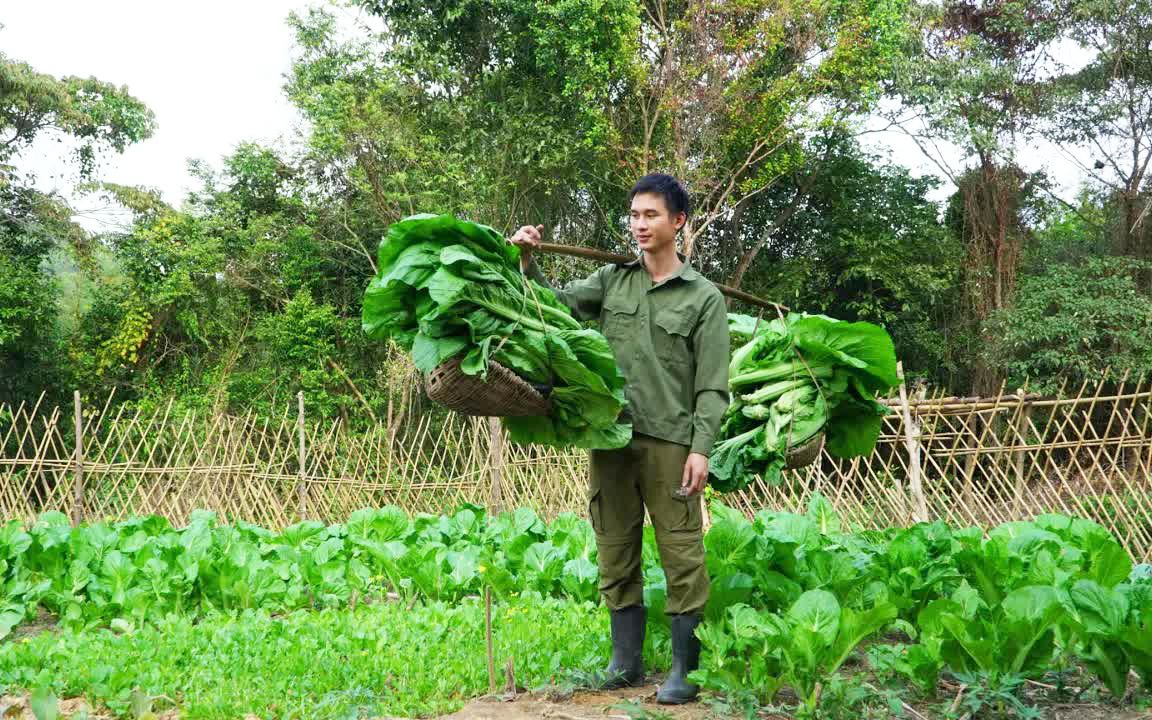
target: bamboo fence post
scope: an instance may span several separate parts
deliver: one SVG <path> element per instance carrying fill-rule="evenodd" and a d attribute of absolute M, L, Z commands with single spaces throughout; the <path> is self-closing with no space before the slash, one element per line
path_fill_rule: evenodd
<path fill-rule="evenodd" d="M 975 505 L 974 477 L 977 459 L 976 448 L 973 444 L 972 448 L 973 452 L 967 453 L 964 459 L 963 476 L 962 504 L 969 509 Z M 968 434 L 964 440 L 965 449 L 969 449 L 970 441 L 976 434 L 976 429 L 968 426 Z M 977 413 L 972 413 L 969 417 L 972 424 L 979 426 L 982 421 L 981 416 Z"/>
<path fill-rule="evenodd" d="M 297 420 L 298 438 L 298 481 L 297 488 L 299 520 L 304 520 L 307 507 L 306 456 L 305 416 L 304 397 L 303 391 L 298 391 L 298 416 Z"/>
<path fill-rule="evenodd" d="M 925 496 L 923 491 L 919 436 L 919 424 L 913 420 L 908 401 L 902 362 L 897 362 L 897 372 L 900 383 L 899 390 L 902 409 L 905 443 L 909 458 L 909 488 L 914 504 L 913 519 L 918 522 L 927 522 L 928 516 Z"/>
<path fill-rule="evenodd" d="M 494 643 L 492 625 L 492 601 L 491 586 L 486 584 L 484 588 L 485 612 L 485 626 L 486 654 L 489 683 L 489 692 L 493 694 L 496 690 L 496 677 L 494 657 Z"/>
<path fill-rule="evenodd" d="M 71 517 L 74 526 L 78 525 L 83 521 L 84 507 L 84 463 L 83 430 L 82 403 L 79 390 L 74 390 L 74 409 L 75 443 L 74 455 L 75 461 L 74 469 Z"/>
<path fill-rule="evenodd" d="M 500 420 L 496 417 L 488 418 L 490 434 L 489 453 L 490 483 L 489 505 L 491 514 L 496 515 L 502 511 L 504 502 L 503 491 L 503 471 L 505 463 L 504 440 Z"/>
<path fill-rule="evenodd" d="M 1025 463 L 1025 455 L 1031 421 L 1032 406 L 1024 398 L 1024 392 L 1021 388 L 1017 393 L 1019 400 L 1016 419 L 1016 440 L 1019 445 L 1013 457 L 1015 484 L 1015 496 L 1016 512 L 1018 519 L 1023 519 L 1023 510 L 1027 483 Z"/>
<path fill-rule="evenodd" d="M 504 500 L 502 483 L 505 460 L 504 437 L 499 417 L 489 417 L 489 459 L 490 479 L 489 512 L 494 515 L 499 514 L 503 509 Z M 492 593 L 490 585 L 484 584 L 486 657 L 489 682 L 489 692 L 493 694 L 496 690 L 496 676 L 494 650 L 494 638 L 492 620 Z"/>

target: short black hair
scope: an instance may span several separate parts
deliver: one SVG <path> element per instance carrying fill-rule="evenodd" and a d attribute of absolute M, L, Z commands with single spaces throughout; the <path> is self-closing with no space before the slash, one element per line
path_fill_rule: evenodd
<path fill-rule="evenodd" d="M 654 173 L 640 178 L 629 193 L 629 203 L 633 200 L 636 195 L 648 193 L 662 195 L 672 216 L 682 212 L 689 216 L 691 212 L 691 202 L 689 194 L 677 178 L 668 174 Z"/>

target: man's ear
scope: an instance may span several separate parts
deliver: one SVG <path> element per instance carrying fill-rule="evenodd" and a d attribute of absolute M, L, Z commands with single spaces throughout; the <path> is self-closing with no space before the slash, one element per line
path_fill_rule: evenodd
<path fill-rule="evenodd" d="M 686 223 L 687 216 L 685 212 L 681 211 L 676 216 L 674 219 L 674 223 L 677 231 L 682 230 Z"/>

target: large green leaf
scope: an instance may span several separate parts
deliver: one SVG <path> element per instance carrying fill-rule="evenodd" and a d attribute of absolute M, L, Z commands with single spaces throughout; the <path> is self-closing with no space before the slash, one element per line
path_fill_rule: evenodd
<path fill-rule="evenodd" d="M 1113 587 L 1119 583 L 1127 580 L 1132 570 L 1132 561 L 1126 550 L 1109 536 L 1104 542 L 1100 543 L 1089 554 L 1090 570 L 1091 578 L 1104 587 Z"/>
<path fill-rule="evenodd" d="M 882 418 L 886 411 L 879 404 L 869 401 L 859 401 L 853 398 L 844 398 L 831 413 L 826 438 L 826 449 L 833 457 L 850 458 L 867 455 L 874 449 L 882 428 Z"/>
<path fill-rule="evenodd" d="M 825 317 L 809 316 L 790 324 L 790 328 L 798 348 L 806 355 L 811 354 L 817 357 L 828 355 L 843 363 L 860 371 L 871 391 L 880 391 L 895 386 L 899 383 L 896 371 L 896 359 L 894 345 L 887 332 L 879 326 L 862 322 L 851 323 L 830 321 Z"/>
<path fill-rule="evenodd" d="M 832 593 L 822 590 L 811 590 L 802 594 L 788 612 L 787 618 L 794 625 L 815 634 L 827 646 L 831 646 L 835 641 L 840 628 L 840 604 Z"/>
<path fill-rule="evenodd" d="M 1076 609 L 1080 622 L 1087 633 L 1115 637 L 1120 636 L 1127 621 L 1129 608 L 1127 598 L 1120 592 L 1104 587 L 1092 580 L 1080 580 L 1075 583 L 1070 592 L 1070 598 Z"/>
<path fill-rule="evenodd" d="M 824 669 L 828 672 L 835 672 L 843 663 L 854 649 L 867 637 L 887 627 L 897 616 L 897 608 L 889 603 L 882 603 L 863 611 L 858 611 L 847 608 L 842 609 L 839 633 L 832 650 L 832 659 Z"/>

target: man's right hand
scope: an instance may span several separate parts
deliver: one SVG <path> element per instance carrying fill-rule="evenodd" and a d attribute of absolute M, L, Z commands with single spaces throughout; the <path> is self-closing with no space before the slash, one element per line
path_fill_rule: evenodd
<path fill-rule="evenodd" d="M 521 268 L 526 269 L 531 262 L 533 252 L 540 244 L 543 225 L 537 225 L 535 226 L 528 225 L 520 227 L 508 241 L 520 248 L 521 254 Z"/>

